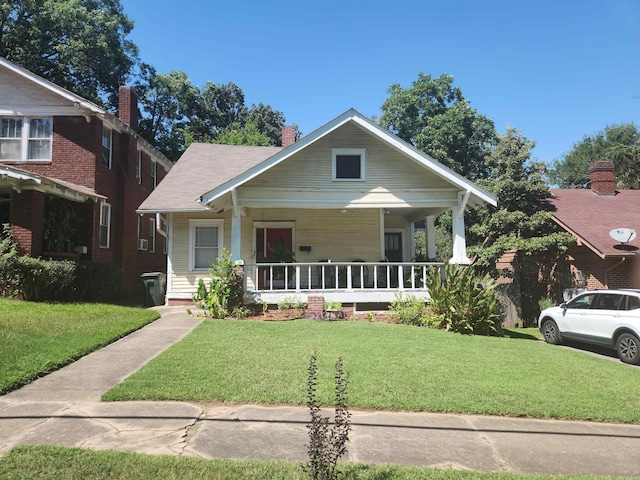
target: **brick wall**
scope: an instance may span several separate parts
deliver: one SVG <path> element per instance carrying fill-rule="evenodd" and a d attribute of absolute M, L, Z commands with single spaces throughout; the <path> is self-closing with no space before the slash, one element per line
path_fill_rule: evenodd
<path fill-rule="evenodd" d="M 286 148 L 296 142 L 296 126 L 284 126 L 282 129 L 282 148 Z"/>
<path fill-rule="evenodd" d="M 589 166 L 589 170 L 591 182 L 591 189 L 596 193 L 600 195 L 615 195 L 615 175 L 613 162 L 609 161 L 598 161 L 590 164 Z"/>
<path fill-rule="evenodd" d="M 42 254 L 43 232 L 44 206 L 44 193 L 33 191 L 25 191 L 18 193 L 14 191 L 12 194 L 12 200 L 10 209 L 12 234 L 15 240 L 18 244 L 21 252 L 31 256 L 39 256 Z"/>

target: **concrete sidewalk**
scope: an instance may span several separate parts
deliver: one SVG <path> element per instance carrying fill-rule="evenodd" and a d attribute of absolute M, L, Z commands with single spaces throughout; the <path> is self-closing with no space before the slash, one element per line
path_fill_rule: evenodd
<path fill-rule="evenodd" d="M 19 444 L 49 444 L 100 449 L 113 449 L 155 454 L 165 454 L 219 458 L 306 461 L 308 409 L 301 407 L 271 407 L 248 405 L 198 405 L 182 402 L 99 402 L 100 395 L 138 369 L 145 363 L 192 330 L 201 321 L 186 315 L 184 308 L 159 307 L 162 318 L 121 340 L 25 387 L 0 398 L 0 454 Z M 483 471 L 509 471 L 523 473 L 588 474 L 623 476 L 640 476 L 640 426 L 422 413 L 352 411 L 352 430 L 347 461 L 447 467 Z"/>

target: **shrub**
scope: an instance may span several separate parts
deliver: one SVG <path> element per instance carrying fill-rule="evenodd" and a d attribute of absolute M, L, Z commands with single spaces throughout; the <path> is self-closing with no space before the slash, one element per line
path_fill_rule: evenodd
<path fill-rule="evenodd" d="M 308 426 L 310 442 L 307 446 L 309 461 L 302 467 L 312 480 L 328 480 L 338 478 L 339 472 L 336 467 L 338 459 L 347 452 L 346 443 L 351 430 L 350 419 L 351 415 L 347 408 L 348 399 L 347 394 L 349 377 L 343 370 L 342 358 L 340 357 L 335 366 L 335 399 L 334 422 L 333 427 L 329 428 L 329 418 L 322 416 L 316 393 L 317 387 L 317 354 L 313 354 L 310 360 L 308 371 L 307 396 L 307 404 L 310 410 L 311 422 Z"/>
<path fill-rule="evenodd" d="M 390 305 L 391 309 L 397 314 L 397 319 L 398 323 L 410 325 L 421 326 L 426 325 L 428 310 L 425 302 L 413 295 L 404 295 L 401 293 L 397 293 L 394 300 Z"/>
<path fill-rule="evenodd" d="M 223 249 L 218 259 L 217 263 L 212 263 L 209 270 L 210 278 L 208 284 L 200 278 L 197 292 L 193 297 L 194 302 L 203 309 L 206 315 L 218 318 L 225 318 L 234 312 L 237 308 L 242 306 L 243 286 L 243 280 L 242 276 L 238 271 L 236 263 L 232 261 L 230 253 L 227 249 Z"/>
<path fill-rule="evenodd" d="M 3 255 L 0 259 L 0 293 L 4 296 L 14 297 L 31 301 L 108 301 L 118 297 L 121 292 L 121 270 L 113 264 L 90 262 L 56 261 L 16 255 Z"/>
<path fill-rule="evenodd" d="M 325 301 L 323 304 L 323 308 L 325 311 L 328 310 L 334 310 L 338 311 L 342 310 L 342 303 L 338 301 Z"/>
<path fill-rule="evenodd" d="M 472 267 L 462 267 L 458 265 L 448 265 L 445 270 L 444 279 L 437 270 L 427 279 L 427 285 L 431 298 L 429 304 L 432 321 L 445 329 L 460 333 L 484 335 L 496 335 L 501 333 L 501 313 L 499 307 L 499 299 L 496 291 L 497 283 L 488 275 L 480 279 L 476 276 Z"/>
<path fill-rule="evenodd" d="M 298 300 L 296 297 L 286 297 L 278 303 L 278 310 L 291 310 L 293 309 L 298 310 L 302 310 L 306 309 L 308 305 L 306 302 Z"/>

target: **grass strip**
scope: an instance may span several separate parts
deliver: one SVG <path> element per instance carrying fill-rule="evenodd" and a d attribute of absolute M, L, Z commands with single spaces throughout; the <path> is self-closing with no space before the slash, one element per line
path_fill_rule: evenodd
<path fill-rule="evenodd" d="M 317 322 L 306 320 L 279 322 L 205 320 L 187 337 L 151 361 L 140 370 L 103 396 L 103 400 L 141 400 L 145 399 L 274 404 L 305 404 L 307 362 L 314 352 L 318 352 L 319 378 L 318 398 L 328 406 L 333 400 L 333 365 L 339 356 L 343 358 L 345 370 L 351 375 L 349 405 L 353 408 L 423 411 L 640 423 L 640 369 L 532 340 L 527 334 L 521 338 L 468 336 L 437 330 L 399 325 L 358 322 Z"/>
<path fill-rule="evenodd" d="M 0 391 L 1 395 L 28 383 L 34 379 L 68 364 L 81 357 L 128 334 L 133 331 L 158 318 L 157 312 L 135 308 L 103 304 L 52 304 L 16 301 L 0 298 Z"/>
<path fill-rule="evenodd" d="M 20 446 L 12 449 L 0 459 L 0 480 L 69 480 L 73 479 L 94 480 L 129 480 L 133 478 L 140 480 L 201 480 L 267 479 L 300 480 L 308 478 L 297 463 L 220 460 L 206 460 L 192 457 L 158 456 L 112 451 L 93 451 L 74 448 L 47 446 Z M 344 473 L 343 480 L 416 480 L 420 479 L 441 480 L 468 479 L 491 480 L 568 480 L 611 479 L 615 477 L 600 477 L 580 475 L 535 475 L 498 472 L 479 472 L 445 469 L 341 463 L 340 468 Z"/>

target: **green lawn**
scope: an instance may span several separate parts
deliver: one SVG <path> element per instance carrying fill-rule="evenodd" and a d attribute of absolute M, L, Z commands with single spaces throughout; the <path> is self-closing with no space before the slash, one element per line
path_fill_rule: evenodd
<path fill-rule="evenodd" d="M 0 371 L 0 395 L 23 385 L 42 375 L 69 363 L 125 335 L 158 318 L 158 314 L 152 311 L 104 304 L 50 304 L 14 301 L 0 298 Z"/>
<path fill-rule="evenodd" d="M 219 402 L 281 404 L 305 404 L 308 359 L 315 350 L 319 355 L 320 380 L 319 395 L 324 404 L 332 403 L 333 365 L 339 356 L 343 357 L 345 370 L 351 374 L 349 405 L 354 408 L 389 409 L 607 421 L 640 423 L 640 369 L 536 341 L 528 334 L 499 338 L 468 336 L 437 330 L 399 325 L 358 322 L 317 322 L 306 320 L 277 322 L 205 320 L 194 332 L 153 360 L 138 372 L 104 395 L 104 400 L 166 399 Z"/>
<path fill-rule="evenodd" d="M 13 449 L 0 459 L 0 480 L 61 480 L 68 479 L 101 480 L 107 478 L 111 480 L 197 480 L 277 479 L 288 480 L 301 480 L 307 478 L 299 465 L 293 463 L 221 460 L 207 460 L 191 457 L 155 456 L 113 451 L 97 451 L 46 446 L 21 446 Z M 612 477 L 533 475 L 505 473 L 483 473 L 458 470 L 343 463 L 339 466 L 345 474 L 343 478 L 347 480 L 455 480 L 459 479 L 500 480 L 580 480 L 614 478 Z"/>

